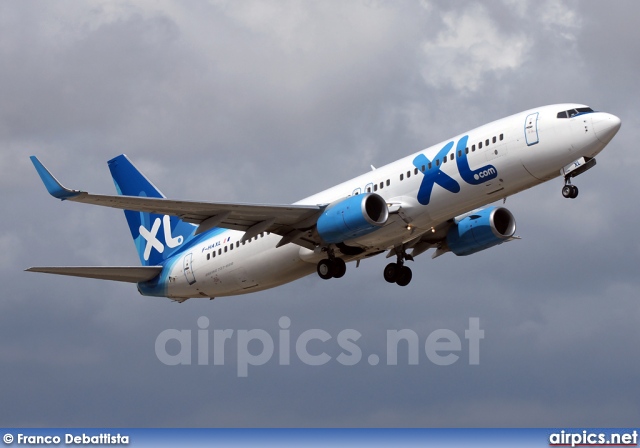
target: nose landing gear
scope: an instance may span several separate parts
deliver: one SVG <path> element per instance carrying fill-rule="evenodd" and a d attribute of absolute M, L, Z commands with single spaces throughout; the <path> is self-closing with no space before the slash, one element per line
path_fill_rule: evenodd
<path fill-rule="evenodd" d="M 570 180 L 566 180 L 566 184 L 562 189 L 562 193 L 563 197 L 568 198 L 574 199 L 577 198 L 579 191 L 577 186 L 570 184 Z"/>
<path fill-rule="evenodd" d="M 565 185 L 562 189 L 562 195 L 566 198 L 575 199 L 578 195 L 578 188 L 571 184 L 571 179 L 583 173 L 592 168 L 596 165 L 596 159 L 594 158 L 583 157 L 570 164 L 563 168 L 560 173 L 564 175 Z"/>

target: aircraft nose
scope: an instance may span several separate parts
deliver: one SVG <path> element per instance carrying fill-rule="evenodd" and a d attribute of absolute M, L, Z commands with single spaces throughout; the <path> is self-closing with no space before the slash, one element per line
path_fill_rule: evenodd
<path fill-rule="evenodd" d="M 599 112 L 592 115 L 592 122 L 597 139 L 606 144 L 612 139 L 621 127 L 621 120 L 617 116 L 607 113 Z"/>

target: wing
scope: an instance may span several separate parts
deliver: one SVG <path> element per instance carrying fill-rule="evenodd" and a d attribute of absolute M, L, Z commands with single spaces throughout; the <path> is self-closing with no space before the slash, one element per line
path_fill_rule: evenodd
<path fill-rule="evenodd" d="M 162 266 L 136 266 L 130 267 L 125 267 L 32 267 L 25 270 L 27 271 L 88 278 L 108 280 L 135 283 L 147 281 L 152 279 L 158 275 L 162 270 Z"/>
<path fill-rule="evenodd" d="M 219 227 L 246 232 L 243 238 L 248 240 L 262 232 L 268 231 L 283 236 L 278 246 L 292 242 L 313 249 L 318 243 L 309 230 L 313 228 L 325 205 L 283 205 L 204 202 L 117 195 L 101 195 L 65 188 L 35 156 L 31 156 L 32 162 L 50 194 L 58 199 L 97 205 L 119 209 L 166 215 L 178 216 L 183 221 L 199 225 L 198 234 L 215 227 Z"/>

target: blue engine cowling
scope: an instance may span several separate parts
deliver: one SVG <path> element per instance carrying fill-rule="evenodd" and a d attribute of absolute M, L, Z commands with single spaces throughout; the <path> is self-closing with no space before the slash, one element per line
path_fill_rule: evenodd
<path fill-rule="evenodd" d="M 462 256 L 473 254 L 500 244 L 512 237 L 514 235 L 516 228 L 515 220 L 512 214 L 506 208 L 498 207 L 488 207 L 462 219 L 449 229 L 446 239 L 447 245 L 455 255 Z"/>
<path fill-rule="evenodd" d="M 328 205 L 316 223 L 318 234 L 325 243 L 339 243 L 371 233 L 385 224 L 389 216 L 388 207 L 385 200 L 376 193 L 366 193 L 359 195 L 351 196 Z"/>

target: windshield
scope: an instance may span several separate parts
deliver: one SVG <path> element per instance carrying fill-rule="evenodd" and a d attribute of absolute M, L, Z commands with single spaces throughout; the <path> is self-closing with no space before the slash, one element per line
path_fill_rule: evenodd
<path fill-rule="evenodd" d="M 582 108 L 571 109 L 564 111 L 560 112 L 557 114 L 557 118 L 570 118 L 583 114 L 595 112 L 589 107 L 580 107 Z"/>

